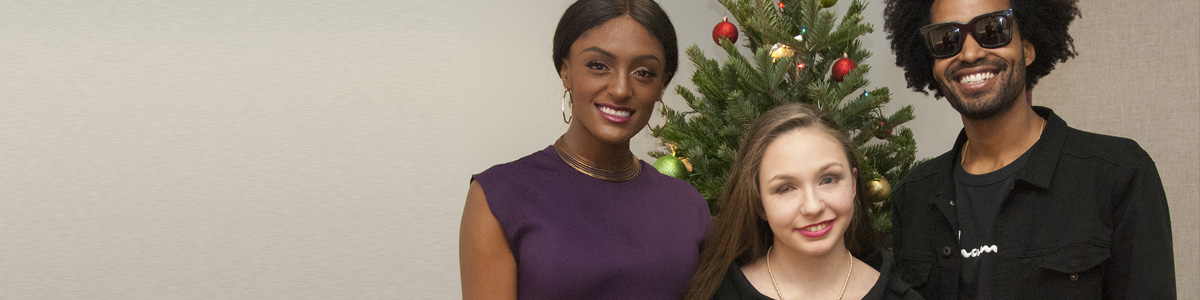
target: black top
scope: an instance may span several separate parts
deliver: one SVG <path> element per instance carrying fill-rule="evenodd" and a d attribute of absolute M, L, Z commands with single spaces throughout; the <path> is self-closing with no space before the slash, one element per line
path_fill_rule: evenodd
<path fill-rule="evenodd" d="M 993 230 L 999 251 L 994 283 L 995 299 L 1176 299 L 1176 288 L 1170 215 L 1164 190 L 1153 160 L 1137 143 L 1129 139 L 1090 133 L 1071 128 L 1049 108 L 1033 107 L 1034 111 L 1048 121 L 1040 139 L 1000 207 Z M 900 276 L 926 299 L 958 299 L 962 256 L 953 250 L 962 248 L 955 234 L 960 227 L 957 209 L 951 204 L 955 199 L 953 171 L 966 136 L 961 131 L 959 139 L 950 151 L 913 168 L 893 193 L 893 251 Z"/>
<path fill-rule="evenodd" d="M 871 289 L 863 299 L 868 300 L 896 299 L 915 300 L 924 300 L 910 286 L 900 279 L 894 268 L 894 262 L 890 253 L 885 250 L 879 250 L 864 258 L 859 258 L 864 262 L 880 272 L 879 278 Z M 759 293 L 749 281 L 736 263 L 732 263 L 712 298 L 722 300 L 765 300 L 776 299 Z"/>
<path fill-rule="evenodd" d="M 961 228 L 958 234 L 960 248 L 957 253 L 963 257 L 959 299 L 965 300 L 976 299 L 994 299 L 993 286 L 996 279 L 994 275 L 999 252 L 994 236 L 993 225 L 1001 204 L 1008 194 L 1016 180 L 1016 175 L 1024 166 L 1036 143 L 1017 159 L 1000 169 L 984 174 L 969 174 L 960 164 L 956 164 L 954 175 L 955 180 L 956 202 L 950 204 L 957 207 L 958 219 Z"/>

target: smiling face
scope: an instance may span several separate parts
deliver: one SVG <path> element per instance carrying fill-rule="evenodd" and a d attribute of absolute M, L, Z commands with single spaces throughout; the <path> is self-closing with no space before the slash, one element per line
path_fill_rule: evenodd
<path fill-rule="evenodd" d="M 646 125 L 653 113 L 655 101 L 660 100 L 665 87 L 664 75 L 665 61 L 662 45 L 639 23 L 629 16 L 620 16 L 589 30 L 574 41 L 560 71 L 560 76 L 566 89 L 570 90 L 574 120 L 569 131 L 582 131 L 588 133 L 581 135 L 594 137 L 598 142 L 610 144 L 625 144 Z"/>
<path fill-rule="evenodd" d="M 982 48 L 971 35 L 965 35 L 961 38 L 965 39 L 960 53 L 952 57 L 935 59 L 933 67 L 933 75 L 943 94 L 954 108 L 967 119 L 978 120 L 988 119 L 1008 110 L 1016 103 L 1024 102 L 1025 68 L 1034 61 L 1035 53 L 1032 44 L 1021 39 L 1018 21 L 1013 27 L 1012 42 L 1002 47 L 991 49 Z M 1010 8 L 1008 0 L 936 0 L 931 7 L 931 23 L 954 22 L 965 23 L 982 14 Z"/>
<path fill-rule="evenodd" d="M 820 256 L 838 251 L 846 251 L 845 234 L 853 218 L 856 189 L 855 173 L 841 145 L 827 133 L 815 128 L 801 128 L 782 134 L 766 147 L 758 173 L 758 183 L 764 213 L 774 235 L 776 248 L 785 248 L 807 255 Z"/>

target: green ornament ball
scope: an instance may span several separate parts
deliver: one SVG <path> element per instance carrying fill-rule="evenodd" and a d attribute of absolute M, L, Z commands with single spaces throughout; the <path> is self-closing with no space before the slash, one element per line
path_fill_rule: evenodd
<path fill-rule="evenodd" d="M 834 6 L 837 2 L 837 0 L 821 0 L 821 5 L 826 8 L 828 8 Z"/>
<path fill-rule="evenodd" d="M 679 158 L 669 155 L 658 158 L 653 164 L 654 168 L 658 170 L 661 173 L 678 179 L 685 180 L 688 176 L 688 172 L 686 166 Z"/>

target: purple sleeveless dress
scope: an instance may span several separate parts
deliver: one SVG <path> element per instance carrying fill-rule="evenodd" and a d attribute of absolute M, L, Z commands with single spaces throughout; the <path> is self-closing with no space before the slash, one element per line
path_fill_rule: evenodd
<path fill-rule="evenodd" d="M 551 147 L 509 163 L 494 166 L 472 178 L 482 186 L 490 209 L 499 222 L 517 264 L 518 299 L 681 299 L 697 265 L 699 248 L 710 227 L 711 219 L 707 205 L 702 196 L 686 182 L 659 173 L 650 165 L 641 160 L 642 171 L 636 178 L 623 182 L 610 182 L 590 177 L 565 164 Z"/>

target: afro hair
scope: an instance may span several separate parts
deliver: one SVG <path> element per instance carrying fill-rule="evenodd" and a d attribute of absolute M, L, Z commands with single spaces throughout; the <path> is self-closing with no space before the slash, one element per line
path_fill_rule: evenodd
<path fill-rule="evenodd" d="M 1026 68 L 1026 88 L 1032 88 L 1040 78 L 1050 73 L 1058 62 L 1063 62 L 1077 55 L 1072 38 L 1068 32 L 1069 25 L 1077 17 L 1081 17 L 1076 0 L 1010 0 L 1017 26 L 1019 26 L 1022 38 L 1032 44 L 1036 52 L 1035 61 Z M 896 56 L 896 65 L 903 68 L 908 87 L 918 92 L 928 94 L 928 90 L 934 91 L 934 97 L 943 97 L 932 75 L 933 58 L 926 48 L 918 30 L 922 27 L 931 23 L 930 13 L 933 0 L 885 0 L 886 4 L 884 12 L 885 27 L 892 51 Z"/>

